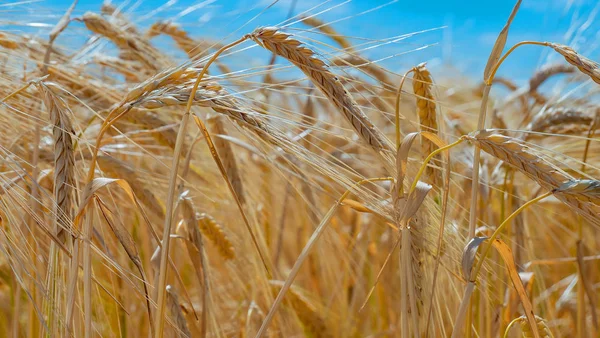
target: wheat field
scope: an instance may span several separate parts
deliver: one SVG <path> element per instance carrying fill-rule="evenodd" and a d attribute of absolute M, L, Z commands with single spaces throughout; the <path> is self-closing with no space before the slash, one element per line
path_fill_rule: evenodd
<path fill-rule="evenodd" d="M 77 1 L 38 37 L 9 30 L 0 31 L 0 184 L 0 337 L 600 337 L 598 322 L 600 283 L 600 142 L 599 65 L 573 48 L 550 41 L 524 41 L 512 46 L 505 43 L 522 1 L 517 1 L 476 79 L 451 72 L 432 71 L 424 61 L 397 73 L 364 54 L 397 38 L 353 40 L 319 17 L 329 6 L 296 13 L 270 27 L 256 27 L 250 22 L 219 40 L 182 28 L 175 19 L 156 19 L 151 25 L 137 25 L 126 7 L 105 3 L 92 12 L 77 12 Z M 496 74 L 516 50 L 525 46 L 554 52 L 561 59 L 532 71 L 524 85 Z M 553 81 L 555 90 L 544 90 L 546 81 Z M 24 6 L 16 2 L 6 8 Z"/>

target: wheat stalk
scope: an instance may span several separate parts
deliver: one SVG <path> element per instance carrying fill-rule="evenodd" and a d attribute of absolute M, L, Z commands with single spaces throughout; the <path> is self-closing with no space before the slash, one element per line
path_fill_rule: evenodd
<path fill-rule="evenodd" d="M 583 73 L 589 76 L 596 83 L 600 84 L 600 70 L 597 63 L 579 54 L 572 48 L 564 45 L 553 43 L 549 43 L 548 45 L 564 57 L 566 61 L 579 69 Z"/>
<path fill-rule="evenodd" d="M 131 34 L 112 24 L 101 16 L 92 12 L 87 12 L 83 15 L 82 20 L 87 28 L 94 33 L 105 37 L 110 40 L 116 45 L 124 51 L 129 51 L 133 52 L 132 56 L 137 60 L 141 62 L 149 69 L 153 71 L 159 70 L 156 64 L 156 59 L 148 58 L 153 54 L 157 54 L 148 50 L 148 46 L 144 46 L 139 40 L 134 38 Z"/>

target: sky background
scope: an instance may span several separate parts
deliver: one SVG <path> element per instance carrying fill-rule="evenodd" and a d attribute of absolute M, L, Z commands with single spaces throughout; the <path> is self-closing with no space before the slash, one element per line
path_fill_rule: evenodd
<path fill-rule="evenodd" d="M 475 79 L 480 78 L 492 45 L 510 13 L 515 2 L 508 0 L 481 0 L 373 1 L 363 0 L 343 1 L 298 0 L 293 14 L 305 12 L 312 14 L 321 13 L 317 17 L 328 22 L 334 22 L 333 27 L 342 34 L 351 36 L 356 44 L 417 32 L 422 32 L 403 40 L 366 50 L 362 54 L 373 60 L 381 60 L 382 65 L 399 73 L 421 62 L 429 62 L 429 68 L 450 67 Z M 153 0 L 112 1 L 138 25 L 147 26 L 160 19 L 169 19 L 180 24 L 193 36 L 208 36 L 216 39 L 237 38 L 259 26 L 276 26 L 285 20 L 293 0 L 282 0 L 267 9 L 273 0 L 175 0 L 167 1 Z M 600 2 L 591 0 L 524 0 L 511 28 L 507 47 L 521 40 L 551 41 L 570 45 L 594 60 L 598 59 L 598 44 L 600 40 L 600 20 L 596 20 Z M 72 1 L 28 1 L 8 0 L 8 4 L 0 2 L 0 30 L 24 30 L 32 34 L 47 35 L 49 27 L 53 26 Z M 560 62 L 560 57 L 543 47 L 527 46 L 517 51 L 500 70 L 499 74 L 524 82 L 536 68 L 550 62 Z M 87 10 L 99 11 L 102 1 L 80 0 L 74 16 L 82 15 Z M 62 44 L 67 44 L 89 34 L 80 23 L 80 28 L 63 37 Z M 304 37 L 332 43 L 302 30 L 308 27 L 295 23 L 290 28 Z"/>

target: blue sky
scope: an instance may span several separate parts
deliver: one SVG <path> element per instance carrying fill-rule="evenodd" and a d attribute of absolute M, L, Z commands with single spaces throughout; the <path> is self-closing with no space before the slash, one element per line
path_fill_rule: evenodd
<path fill-rule="evenodd" d="M 395 2 L 359 0 L 332 0 L 323 5 L 321 0 L 297 0 L 295 14 L 317 7 L 309 12 L 316 13 L 329 9 L 317 17 L 327 21 L 340 20 L 334 24 L 334 28 L 345 35 L 356 37 L 355 42 L 362 43 L 360 38 L 381 39 L 419 31 L 430 30 L 397 43 L 366 51 L 367 56 L 374 59 L 407 52 L 425 46 L 429 47 L 387 59 L 381 63 L 390 69 L 400 72 L 418 63 L 426 61 L 433 67 L 451 65 L 459 71 L 477 79 L 481 74 L 491 47 L 510 12 L 515 2 L 508 0 L 429 0 L 425 1 L 401 0 Z M 262 25 L 279 25 L 286 17 L 292 0 L 281 0 L 269 9 L 264 10 L 273 0 L 170 0 L 120 1 L 114 0 L 114 5 L 121 6 L 139 25 L 147 25 L 158 19 L 172 19 L 197 36 L 209 36 L 220 39 L 238 30 L 233 36 L 238 37 Z M 597 60 L 600 37 L 600 20 L 594 20 L 600 3 L 593 0 L 524 0 L 512 26 L 507 45 L 523 40 L 542 40 L 569 44 L 591 58 Z M 17 12 L 21 23 L 26 20 L 51 24 L 55 23 L 72 1 L 41 1 L 11 6 L 0 5 L 0 31 Z M 529 46 L 519 50 L 502 68 L 500 74 L 516 79 L 526 79 L 535 68 L 550 61 L 560 61 L 558 57 L 545 48 Z M 102 1 L 80 0 L 75 15 L 80 15 L 88 10 L 98 11 Z M 21 27 L 27 30 L 38 29 L 38 33 L 43 34 L 43 28 Z M 297 24 L 292 27 L 304 29 L 302 25 Z M 247 22 L 262 12 L 254 21 Z"/>

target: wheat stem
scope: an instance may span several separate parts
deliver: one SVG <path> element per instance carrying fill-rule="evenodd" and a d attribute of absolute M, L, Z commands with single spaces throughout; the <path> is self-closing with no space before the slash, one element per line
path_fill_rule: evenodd
<path fill-rule="evenodd" d="M 488 78 L 489 79 L 485 79 L 486 86 L 491 86 L 496 73 L 498 70 L 500 66 L 505 60 L 514 50 L 520 46 L 525 45 L 530 45 L 549 46 L 550 44 L 546 42 L 528 41 L 521 41 L 510 48 L 498 61 L 494 66 Z"/>

